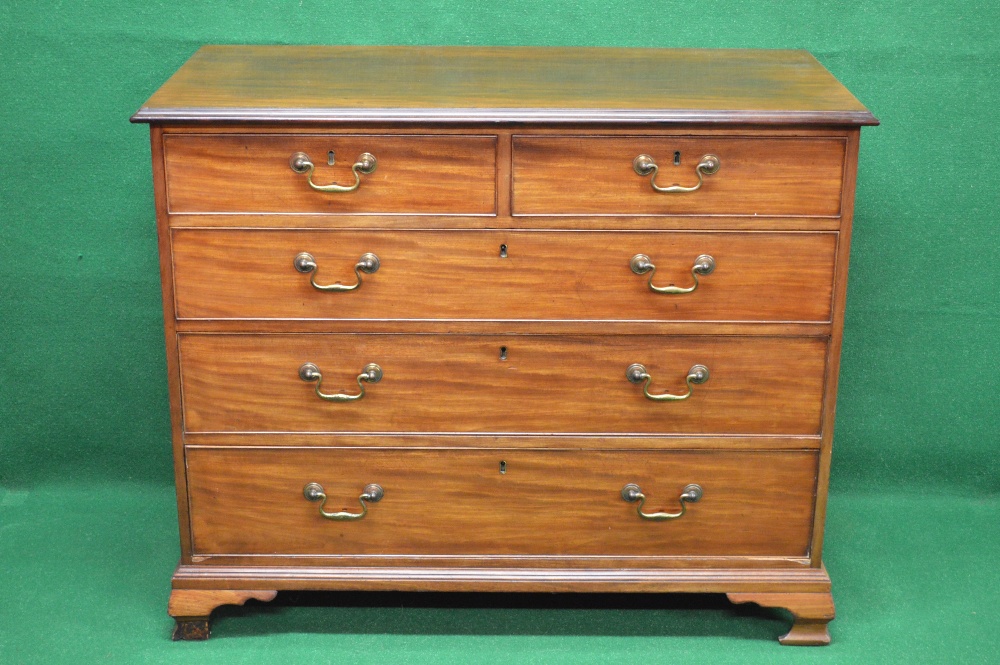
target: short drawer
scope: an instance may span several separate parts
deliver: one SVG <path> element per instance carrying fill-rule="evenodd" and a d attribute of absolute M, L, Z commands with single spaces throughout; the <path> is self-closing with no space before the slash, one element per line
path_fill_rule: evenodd
<path fill-rule="evenodd" d="M 725 137 L 709 135 L 676 137 L 633 136 L 597 137 L 571 137 L 515 136 L 513 143 L 513 214 L 520 215 L 598 214 L 605 215 L 684 215 L 839 216 L 847 140 L 840 138 Z M 641 154 L 650 157 L 657 168 L 656 173 L 638 174 L 634 163 Z M 702 183 L 696 191 L 662 192 L 653 189 L 654 177 L 656 186 L 666 188 L 676 185 L 690 189 Z M 718 169 L 698 168 L 705 156 L 715 156 Z"/>
<path fill-rule="evenodd" d="M 187 432 L 327 432 L 670 433 L 815 435 L 819 433 L 827 341 L 818 337 L 775 337 L 615 336 L 372 334 L 186 334 L 179 335 L 184 423 Z M 649 400 L 644 391 L 653 396 L 690 394 L 687 399 L 671 401 Z M 366 368 L 374 362 L 382 371 L 378 383 Z M 626 373 L 633 364 L 644 365 L 649 385 L 641 372 Z M 363 385 L 364 397 L 325 399 L 318 395 L 360 396 Z"/>
<path fill-rule="evenodd" d="M 168 208 L 173 213 L 244 212 L 256 213 L 405 214 L 464 214 L 493 215 L 496 210 L 496 138 L 492 136 L 362 135 L 168 134 L 163 138 Z M 291 164 L 299 153 L 308 157 L 314 167 L 311 173 L 294 171 Z M 365 153 L 374 156 L 374 172 L 353 168 Z M 322 188 L 332 184 L 348 187 L 359 184 L 353 191 L 319 191 L 310 186 L 310 182 Z"/>
<path fill-rule="evenodd" d="M 173 229 L 172 236 L 176 308 L 180 319 L 336 319 L 587 320 L 825 322 L 830 320 L 837 235 L 833 233 L 783 233 L 398 231 L 318 231 L 223 229 Z M 371 254 L 378 258 L 377 271 L 354 273 L 360 258 Z M 633 271 L 632 261 L 644 256 L 655 269 Z M 359 287 L 350 291 L 320 290 L 336 284 Z M 310 263 L 296 267 L 295 259 L 303 255 Z"/>
<path fill-rule="evenodd" d="M 816 452 L 641 451 L 477 450 L 212 449 L 188 447 L 186 455 L 194 554 L 215 555 L 446 556 L 504 555 L 509 556 L 610 557 L 807 556 L 812 522 L 818 458 Z M 622 490 L 633 484 L 645 497 L 644 503 L 625 501 Z M 638 514 L 680 513 L 673 519 L 649 520 Z M 349 513 L 348 519 L 329 519 L 321 514 Z M 377 496 L 381 488 L 381 499 L 362 503 L 360 495 Z M 680 500 L 685 491 L 690 499 L 700 492 L 697 502 Z M 305 490 L 313 482 L 312 499 L 306 499 Z"/>

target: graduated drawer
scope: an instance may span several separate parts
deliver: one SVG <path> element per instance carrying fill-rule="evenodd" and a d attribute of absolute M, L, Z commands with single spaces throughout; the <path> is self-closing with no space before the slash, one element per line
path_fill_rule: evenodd
<path fill-rule="evenodd" d="M 706 135 L 677 137 L 647 136 L 601 136 L 581 137 L 515 136 L 513 140 L 513 214 L 520 215 L 583 214 L 620 215 L 693 215 L 838 216 L 840 212 L 846 145 L 845 138 L 817 138 L 739 137 Z M 704 175 L 699 191 L 666 193 L 655 191 L 651 185 L 653 175 L 639 175 L 633 165 L 638 156 L 647 154 L 657 164 L 656 184 L 661 187 L 676 185 L 691 187 L 698 185 L 697 167 L 705 155 L 718 157 L 718 171 Z"/>
<path fill-rule="evenodd" d="M 385 135 L 166 134 L 163 138 L 168 210 L 173 213 L 224 212 L 273 213 L 495 214 L 496 142 L 495 136 Z M 370 174 L 359 173 L 357 190 L 344 192 L 317 191 L 310 187 L 307 175 L 292 170 L 290 161 L 295 153 L 306 153 L 316 168 L 310 177 L 316 185 L 354 185 L 353 166 L 362 154 L 371 153 L 377 159 L 376 169 Z M 327 164 L 333 151 L 334 166 Z"/>
<path fill-rule="evenodd" d="M 344 432 L 671 433 L 815 435 L 819 433 L 827 341 L 819 337 L 614 336 L 373 334 L 188 334 L 179 335 L 184 423 L 187 432 Z M 644 396 L 645 381 L 631 383 L 625 371 L 636 362 L 645 366 L 651 395 L 687 393 L 687 378 L 697 364 L 708 368 L 708 381 L 690 384 L 690 398 L 680 401 L 652 401 Z M 376 383 L 357 378 L 371 362 L 379 366 L 383 377 Z M 317 386 L 326 395 L 359 395 L 363 384 L 364 398 L 336 403 L 317 396 Z M 319 383 L 310 379 L 309 362 L 323 378 Z"/>
<path fill-rule="evenodd" d="M 829 322 L 837 237 L 835 233 L 541 232 L 477 231 L 288 231 L 232 229 L 173 229 L 172 234 L 176 308 L 180 319 L 401 319 L 771 321 Z M 694 267 L 699 256 L 710 256 L 715 270 L 698 278 L 696 289 L 688 293 L 654 293 L 649 287 L 650 273 L 636 274 L 630 267 L 632 257 L 643 254 L 657 267 L 651 283 L 658 288 L 674 285 L 685 290 L 695 286 Z M 378 271 L 361 275 L 361 287 L 349 292 L 320 291 L 310 283 L 356 285 L 355 265 L 367 252 L 379 257 Z M 299 272 L 293 261 L 305 251 L 317 267 L 313 272 Z"/>
<path fill-rule="evenodd" d="M 483 555 L 636 557 L 687 556 L 807 556 L 811 530 L 818 458 L 816 452 L 645 451 L 318 449 L 187 448 L 187 475 L 194 555 L 212 555 L 470 556 Z M 702 496 L 695 502 L 684 502 L 685 515 L 657 522 L 638 516 L 639 502 L 626 502 L 621 491 L 632 483 L 647 497 L 641 509 L 647 514 L 681 512 L 681 495 L 691 485 L 699 485 Z M 360 519 L 327 519 L 319 512 L 361 514 L 360 495 L 372 484 L 380 486 L 383 496 L 376 502 L 366 501 L 367 513 Z M 319 485 L 326 501 L 314 492 L 311 502 L 303 492 L 311 482 Z"/>

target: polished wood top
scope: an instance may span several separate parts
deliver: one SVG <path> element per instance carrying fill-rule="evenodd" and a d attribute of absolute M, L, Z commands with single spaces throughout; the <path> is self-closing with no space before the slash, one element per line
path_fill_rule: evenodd
<path fill-rule="evenodd" d="M 205 46 L 198 50 L 132 118 L 133 122 L 207 121 L 396 122 L 727 123 L 877 125 L 879 121 L 808 52 L 799 50 L 704 50 L 694 49 L 359 46 Z"/>

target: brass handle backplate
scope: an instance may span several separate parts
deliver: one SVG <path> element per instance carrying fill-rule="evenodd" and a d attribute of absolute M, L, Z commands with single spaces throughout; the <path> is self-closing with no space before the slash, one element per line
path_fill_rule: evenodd
<path fill-rule="evenodd" d="M 302 365 L 298 371 L 300 379 L 306 382 L 316 382 L 315 392 L 317 396 L 324 400 L 334 402 L 344 402 L 360 400 L 365 396 L 365 383 L 377 383 L 382 379 L 383 373 L 381 367 L 374 363 L 367 364 L 356 378 L 360 390 L 359 394 L 333 394 L 325 393 L 321 391 L 323 376 L 316 364 L 309 362 Z"/>
<path fill-rule="evenodd" d="M 656 394 L 650 394 L 649 389 L 651 378 L 644 365 L 635 362 L 626 369 L 626 376 L 631 383 L 636 384 L 644 382 L 643 393 L 647 399 L 655 401 L 677 401 L 689 399 L 693 392 L 693 385 L 703 384 L 709 380 L 709 370 L 706 366 L 699 364 L 692 366 L 685 377 L 687 392 L 682 395 L 677 395 L 668 393 Z"/>
<path fill-rule="evenodd" d="M 706 276 L 714 272 L 716 265 L 713 257 L 706 254 L 698 255 L 691 269 L 694 284 L 689 287 L 678 287 L 673 285 L 661 287 L 654 286 L 652 282 L 656 267 L 646 254 L 637 254 L 630 259 L 630 267 L 633 273 L 641 276 L 649 272 L 648 286 L 651 291 L 663 294 L 682 294 L 694 292 L 699 286 L 699 276 Z"/>
<path fill-rule="evenodd" d="M 629 503 L 637 503 L 637 514 L 643 519 L 654 521 L 665 521 L 679 518 L 685 515 L 688 503 L 696 503 L 703 497 L 703 488 L 697 484 L 690 484 L 685 486 L 679 498 L 680 506 L 680 511 L 675 513 L 660 512 L 652 513 L 642 512 L 646 497 L 638 485 L 631 483 L 624 486 L 621 492 L 622 499 Z"/>
<path fill-rule="evenodd" d="M 368 508 L 368 503 L 377 503 L 384 497 L 384 489 L 377 484 L 369 484 L 364 487 L 363 492 L 358 498 L 363 510 L 359 513 L 341 512 L 332 513 L 324 510 L 327 498 L 324 488 L 319 483 L 311 482 L 304 487 L 303 494 L 309 502 L 320 502 L 319 511 L 320 515 L 326 519 L 342 521 L 359 520 L 366 516 Z"/>
<path fill-rule="evenodd" d="M 640 154 L 633 161 L 633 169 L 637 175 L 644 177 L 651 175 L 650 184 L 655 191 L 662 193 L 685 193 L 697 191 L 701 188 L 704 182 L 703 175 L 714 175 L 720 168 L 721 164 L 718 157 L 710 154 L 704 155 L 696 167 L 696 173 L 698 177 L 697 185 L 687 187 L 676 184 L 664 187 L 658 186 L 655 182 L 658 170 L 658 166 L 652 157 L 647 154 Z"/>
<path fill-rule="evenodd" d="M 377 160 L 373 154 L 365 152 L 361 154 L 352 166 L 352 170 L 355 180 L 352 185 L 340 185 L 335 183 L 324 185 L 318 185 L 313 182 L 313 173 L 315 166 L 308 154 L 301 152 L 294 152 L 289 159 L 289 165 L 292 171 L 298 174 L 306 175 L 309 186 L 315 190 L 323 192 L 350 192 L 358 189 L 361 183 L 360 174 L 369 175 L 377 169 Z"/>
<path fill-rule="evenodd" d="M 343 285 L 338 282 L 327 285 L 318 284 L 315 278 L 318 267 L 316 260 L 310 253 L 303 252 L 294 257 L 293 264 L 297 272 L 310 274 L 310 283 L 318 290 L 329 292 L 343 292 L 357 290 L 362 284 L 361 273 L 372 274 L 378 271 L 380 267 L 380 261 L 378 256 L 372 253 L 364 253 L 355 265 L 354 270 L 357 281 L 351 285 Z"/>

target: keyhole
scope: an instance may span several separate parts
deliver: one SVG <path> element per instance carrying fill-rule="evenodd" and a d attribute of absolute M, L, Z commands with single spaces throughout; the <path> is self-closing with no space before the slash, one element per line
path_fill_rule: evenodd
<path fill-rule="evenodd" d="M 507 245 L 505 244 L 501 244 L 500 247 L 500 255 L 499 253 L 500 258 L 507 258 L 508 256 L 507 249 Z"/>
<path fill-rule="evenodd" d="M 680 161 L 681 155 L 680 151 L 675 151 L 674 154 L 673 160 L 673 164 L 676 166 L 680 165 Z"/>
<path fill-rule="evenodd" d="M 328 152 L 328 165 L 333 166 L 335 163 L 335 152 L 331 150 L 331 151 Z"/>
<path fill-rule="evenodd" d="M 499 464 L 499 470 L 500 474 L 505 474 L 507 465 L 506 461 L 500 461 Z"/>
<path fill-rule="evenodd" d="M 499 358 L 502 362 L 507 360 L 507 347 L 505 346 L 501 346 L 500 349 L 500 353 Z"/>

